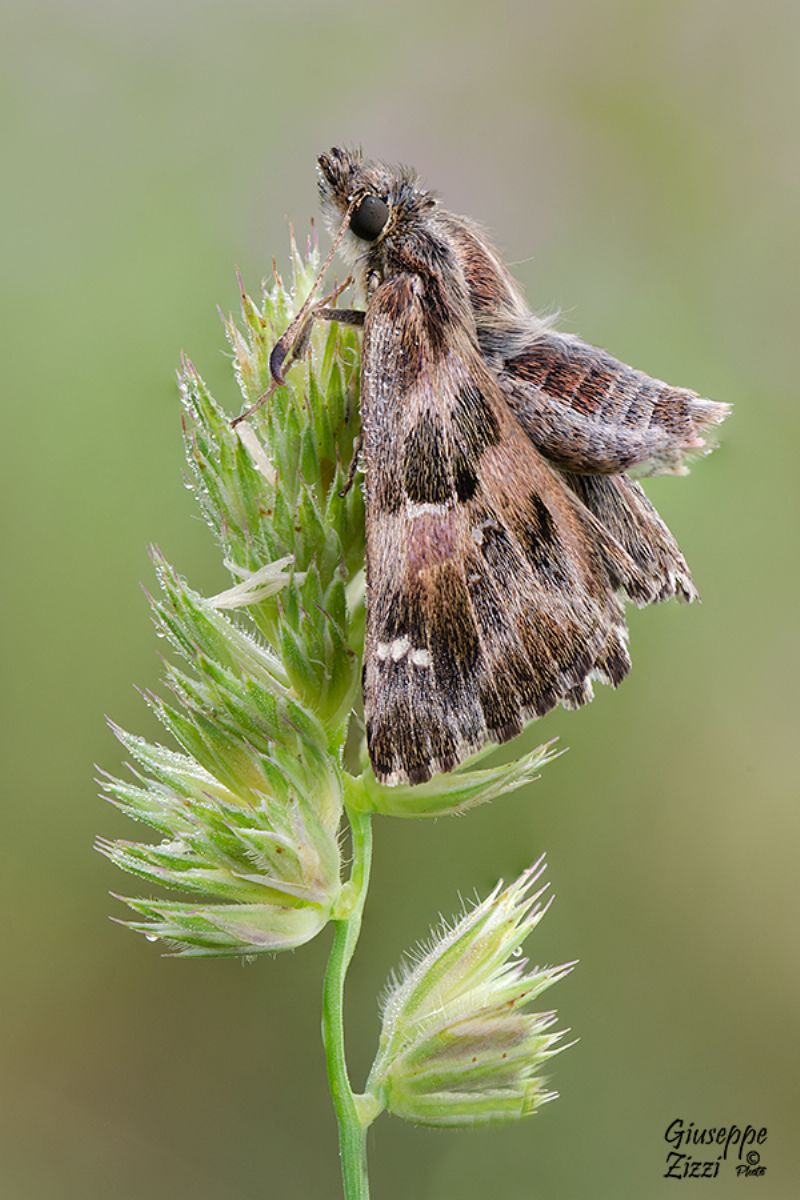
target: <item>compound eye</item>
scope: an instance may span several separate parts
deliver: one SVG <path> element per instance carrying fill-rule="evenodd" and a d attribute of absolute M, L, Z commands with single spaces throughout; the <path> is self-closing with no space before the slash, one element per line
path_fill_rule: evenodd
<path fill-rule="evenodd" d="M 389 218 L 389 209 L 385 202 L 378 197 L 367 195 L 360 203 L 353 212 L 350 221 L 350 229 L 357 237 L 370 241 L 377 240 L 384 228 Z"/>

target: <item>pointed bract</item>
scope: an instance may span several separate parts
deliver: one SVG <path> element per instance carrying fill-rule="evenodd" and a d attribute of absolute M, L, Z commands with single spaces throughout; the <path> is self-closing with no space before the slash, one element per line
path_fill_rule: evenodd
<path fill-rule="evenodd" d="M 545 867 L 542 859 L 504 890 L 499 884 L 489 897 L 464 914 L 452 927 L 443 924 L 386 993 L 380 1047 L 368 1081 L 368 1093 L 395 1115 L 421 1124 L 445 1126 L 484 1124 L 527 1116 L 556 1094 L 547 1090 L 540 1073 L 547 1060 L 560 1050 L 563 1031 L 554 1031 L 555 1014 L 525 1011 L 542 992 L 569 972 L 574 964 L 531 969 L 520 948 L 549 906 L 541 901 L 547 885 L 533 891 Z"/>

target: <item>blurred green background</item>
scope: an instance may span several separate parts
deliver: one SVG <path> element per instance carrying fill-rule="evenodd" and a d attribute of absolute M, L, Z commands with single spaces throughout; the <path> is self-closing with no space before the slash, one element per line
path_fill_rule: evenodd
<path fill-rule="evenodd" d="M 399 955 L 475 886 L 482 891 L 547 850 L 558 900 L 530 947 L 538 961 L 582 960 L 552 998 L 582 1041 L 552 1066 L 562 1098 L 526 1125 L 478 1134 L 429 1132 L 383 1117 L 370 1135 L 375 1198 L 661 1198 L 678 1189 L 787 1198 L 798 1194 L 797 588 L 798 444 L 797 383 L 800 163 L 797 146 L 799 11 L 796 4 L 677 0 L 668 3 L 390 4 L 74 0 L 7 7 L 0 43 L 3 141 L 1 318 L 4 413 L 4 759 L 1 1195 L 15 1200 L 97 1196 L 245 1200 L 338 1196 L 336 1148 L 318 1033 L 320 981 L 329 935 L 291 956 L 254 963 L 169 961 L 106 919 L 121 910 L 106 892 L 133 886 L 90 849 L 94 832 L 127 837 L 132 827 L 93 798 L 92 761 L 117 769 L 121 751 L 102 723 L 104 711 L 135 732 L 157 732 L 132 684 L 157 687 L 160 660 L 139 583 L 151 581 L 145 545 L 154 540 L 199 590 L 219 590 L 226 577 L 184 484 L 173 368 L 185 347 L 223 400 L 235 400 L 215 305 L 235 306 L 234 263 L 254 289 L 274 256 L 287 263 L 287 216 L 301 226 L 315 210 L 314 155 L 336 141 L 360 141 L 372 155 L 413 162 L 449 205 L 487 224 L 537 309 L 561 306 L 563 324 L 649 371 L 736 405 L 720 451 L 683 480 L 655 480 L 648 489 L 681 541 L 705 598 L 703 606 L 630 613 L 635 670 L 622 689 L 577 714 L 553 713 L 526 740 L 559 734 L 571 750 L 532 788 L 460 820 L 378 824 L 374 887 L 348 994 L 354 1077 L 363 1079 L 377 1036 L 376 994 Z M 664 1181 L 665 1127 L 677 1115 L 701 1125 L 748 1122 L 769 1127 L 762 1180 Z"/>

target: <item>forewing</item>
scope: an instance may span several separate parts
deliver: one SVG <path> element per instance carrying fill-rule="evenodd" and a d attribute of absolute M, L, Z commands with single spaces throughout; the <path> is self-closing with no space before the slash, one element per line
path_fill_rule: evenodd
<path fill-rule="evenodd" d="M 518 733 L 526 719 L 545 713 L 559 701 L 572 706 L 590 700 L 593 673 L 616 685 L 630 668 L 619 588 L 637 591 L 637 566 L 536 450 L 506 406 L 495 380 L 466 331 L 457 324 L 440 325 L 417 276 L 399 275 L 380 286 L 369 302 L 363 347 L 362 414 L 366 491 L 367 619 L 364 672 L 365 717 L 369 750 L 376 777 L 388 783 L 425 781 L 434 771 L 449 770 L 489 740 L 502 742 Z"/>
<path fill-rule="evenodd" d="M 676 388 L 629 367 L 602 350 L 569 336 L 542 330 L 532 338 L 530 344 L 505 358 L 498 380 L 506 400 L 531 439 L 548 460 L 576 474 L 612 474 L 634 470 L 640 474 L 685 473 L 685 457 L 702 453 L 708 446 L 709 433 L 728 415 L 728 406 L 702 398 L 690 390 Z"/>

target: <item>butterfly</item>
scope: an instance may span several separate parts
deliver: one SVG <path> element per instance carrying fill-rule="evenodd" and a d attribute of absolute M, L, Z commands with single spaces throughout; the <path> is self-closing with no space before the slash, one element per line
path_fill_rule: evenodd
<path fill-rule="evenodd" d="M 365 308 L 340 309 L 310 296 L 271 354 L 272 378 L 280 384 L 286 363 L 303 350 L 315 318 L 362 325 L 360 450 L 365 489 L 367 610 L 363 674 L 365 733 L 374 774 L 383 784 L 420 783 L 454 767 L 489 742 L 503 743 L 558 704 L 575 709 L 591 700 L 595 678 L 617 687 L 631 668 L 623 602 L 642 606 L 673 597 L 690 602 L 698 596 L 688 566 L 672 535 L 632 474 L 687 473 L 686 460 L 708 449 L 708 436 L 728 413 L 728 407 L 654 379 L 532 314 L 504 262 L 476 223 L 447 211 L 411 170 L 365 159 L 360 151 L 334 148 L 318 157 L 319 198 L 334 241 L 320 278 L 338 249 L 350 265 Z"/>

